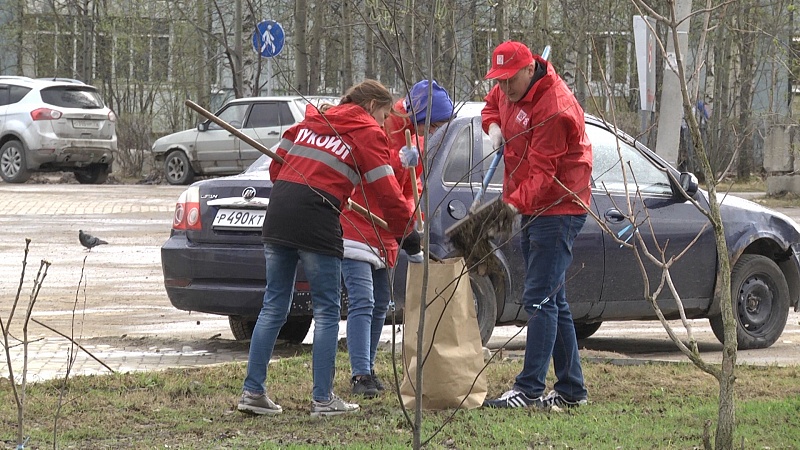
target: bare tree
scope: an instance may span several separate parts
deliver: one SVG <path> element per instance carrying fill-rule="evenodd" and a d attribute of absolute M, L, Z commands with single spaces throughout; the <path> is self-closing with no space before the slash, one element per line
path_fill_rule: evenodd
<path fill-rule="evenodd" d="M 686 65 L 677 40 L 679 24 L 676 20 L 675 5 L 671 4 L 667 16 L 659 14 L 642 0 L 635 0 L 636 4 L 648 14 L 670 29 L 674 38 L 675 65 L 670 67 L 678 74 L 684 108 L 684 117 L 688 124 L 693 140 L 695 153 L 701 161 L 701 167 L 705 176 L 709 199 L 709 210 L 697 207 L 708 218 L 710 227 L 713 231 L 717 250 L 717 274 L 716 293 L 718 297 L 724 329 L 724 338 L 721 367 L 712 366 L 703 362 L 696 351 L 688 352 L 676 337 L 670 332 L 672 339 L 681 348 L 700 369 L 715 377 L 719 384 L 718 422 L 716 430 L 715 449 L 733 449 L 733 435 L 735 424 L 735 369 L 737 350 L 737 322 L 733 313 L 731 290 L 731 269 L 727 244 L 716 191 L 717 181 L 707 155 L 700 133 L 699 125 L 694 114 L 694 103 L 690 98 Z M 700 14 L 711 14 L 712 0 L 707 0 L 705 8 Z M 666 47 L 662 41 L 661 45 L 662 53 Z M 668 265 L 666 275 L 668 283 Z"/>

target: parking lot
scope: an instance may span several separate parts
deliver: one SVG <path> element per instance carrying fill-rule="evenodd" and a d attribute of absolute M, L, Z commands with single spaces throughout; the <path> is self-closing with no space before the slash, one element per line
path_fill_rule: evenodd
<path fill-rule="evenodd" d="M 199 364 L 224 360 L 246 360 L 246 344 L 234 342 L 225 317 L 179 311 L 172 307 L 164 291 L 159 249 L 169 234 L 175 201 L 184 188 L 179 186 L 157 185 L 0 184 L 0 225 L 4 235 L 0 242 L 0 310 L 5 324 L 18 289 L 26 238 L 31 239 L 23 287 L 11 329 L 14 336 L 22 337 L 22 319 L 41 260 L 51 263 L 33 309 L 34 318 L 92 348 L 111 360 L 137 348 L 131 358 L 140 358 L 149 351 L 158 354 L 158 364 Z M 686 359 L 677 353 L 660 324 L 653 322 L 605 323 L 596 335 L 582 343 L 584 356 L 629 359 Z M 800 314 L 792 311 L 781 339 L 771 349 L 740 352 L 738 362 L 800 364 Z M 692 322 L 701 349 L 712 361 L 722 350 L 704 319 Z M 506 345 L 506 341 L 520 330 L 516 327 L 496 328 L 490 346 L 519 350 L 524 332 Z M 52 331 L 32 322 L 28 330 L 29 336 L 42 339 L 39 343 L 67 342 Z M 110 243 L 87 251 L 77 242 L 80 228 Z M 784 208 L 782 212 L 800 220 L 800 209 Z M 58 345 L 47 349 L 61 359 Z M 117 366 L 121 371 L 138 368 L 122 364 Z M 204 354 L 218 356 L 205 359 L 193 357 Z M 4 360 L 0 367 L 0 375 L 6 372 Z M 177 355 L 174 361 L 163 357 L 169 354 Z"/>

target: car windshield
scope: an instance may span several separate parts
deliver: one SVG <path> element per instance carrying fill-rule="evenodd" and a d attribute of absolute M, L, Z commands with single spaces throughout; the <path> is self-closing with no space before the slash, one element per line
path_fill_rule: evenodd
<path fill-rule="evenodd" d="M 245 173 L 252 173 L 263 172 L 268 171 L 270 164 L 272 160 L 268 155 L 262 155 L 245 170 Z"/>
<path fill-rule="evenodd" d="M 83 87 L 69 86 L 56 86 L 42 89 L 41 94 L 42 100 L 46 103 L 54 106 L 68 108 L 99 109 L 105 107 L 100 94 L 90 87 L 82 86 Z"/>

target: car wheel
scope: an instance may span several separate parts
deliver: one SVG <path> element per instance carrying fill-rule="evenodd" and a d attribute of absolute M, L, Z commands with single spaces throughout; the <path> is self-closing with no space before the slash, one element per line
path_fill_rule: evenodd
<path fill-rule="evenodd" d="M 77 170 L 73 173 L 76 179 L 80 184 L 102 184 L 106 182 L 108 178 L 107 167 L 106 165 L 98 164 L 93 164 L 84 169 Z"/>
<path fill-rule="evenodd" d="M 290 316 L 279 332 L 278 339 L 285 340 L 295 344 L 301 343 L 305 338 L 310 328 L 312 321 L 312 317 L 308 316 Z M 237 316 L 229 316 L 229 325 L 233 335 L 236 340 L 247 340 L 251 339 L 256 324 L 256 320 L 242 318 Z"/>
<path fill-rule="evenodd" d="M 9 183 L 23 183 L 30 178 L 30 173 L 27 168 L 24 147 L 20 141 L 10 140 L 0 148 L 0 176 L 5 181 Z"/>
<path fill-rule="evenodd" d="M 775 262 L 762 255 L 745 254 L 740 257 L 731 271 L 731 285 L 734 316 L 737 322 L 737 340 L 739 350 L 766 348 L 772 345 L 779 337 L 783 331 L 788 317 L 789 303 L 789 290 L 785 277 Z M 709 318 L 713 332 L 720 342 L 724 342 L 724 328 L 721 315 Z"/>
<path fill-rule="evenodd" d="M 603 322 L 595 322 L 593 323 L 575 323 L 574 326 L 577 340 L 585 339 L 591 336 L 599 329 Z"/>
<path fill-rule="evenodd" d="M 302 343 L 309 331 L 312 321 L 312 316 L 290 316 L 287 321 L 281 329 L 278 336 L 278 339 L 289 341 L 290 343 L 297 344 Z"/>
<path fill-rule="evenodd" d="M 245 319 L 239 317 L 229 316 L 229 325 L 235 340 L 246 340 L 251 339 L 252 335 L 256 322 L 255 320 L 251 320 Z"/>
<path fill-rule="evenodd" d="M 170 184 L 175 185 L 185 185 L 190 184 L 193 180 L 195 175 L 191 165 L 185 153 L 179 150 L 175 150 L 167 154 L 164 163 L 164 171 L 165 177 Z"/>
<path fill-rule="evenodd" d="M 496 296 L 492 282 L 488 276 L 477 274 L 470 272 L 470 280 L 482 344 L 485 346 L 491 337 L 495 326 L 497 313 L 497 307 Z"/>

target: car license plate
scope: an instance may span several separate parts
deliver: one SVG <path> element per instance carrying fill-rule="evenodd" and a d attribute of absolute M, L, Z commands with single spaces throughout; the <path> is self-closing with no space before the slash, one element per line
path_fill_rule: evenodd
<path fill-rule="evenodd" d="M 92 120 L 77 120 L 73 119 L 72 123 L 74 128 L 91 129 L 99 129 L 99 122 Z"/>
<path fill-rule="evenodd" d="M 219 209 L 212 224 L 212 228 L 224 228 L 247 229 L 261 229 L 266 212 L 265 210 L 228 209 Z"/>

